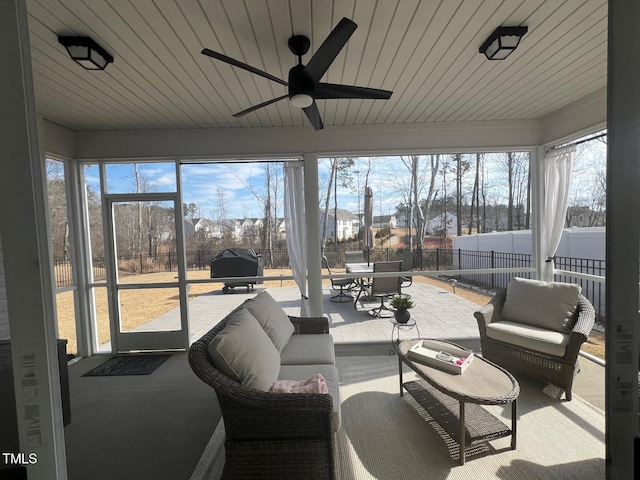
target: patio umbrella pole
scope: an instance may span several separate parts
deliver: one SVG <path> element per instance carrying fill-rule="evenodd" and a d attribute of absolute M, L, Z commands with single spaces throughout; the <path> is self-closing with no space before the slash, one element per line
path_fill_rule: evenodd
<path fill-rule="evenodd" d="M 367 252 L 367 265 L 370 266 L 370 249 L 374 246 L 373 229 L 373 193 L 371 187 L 365 185 L 364 214 L 364 224 L 365 228 L 364 235 L 364 247 Z"/>

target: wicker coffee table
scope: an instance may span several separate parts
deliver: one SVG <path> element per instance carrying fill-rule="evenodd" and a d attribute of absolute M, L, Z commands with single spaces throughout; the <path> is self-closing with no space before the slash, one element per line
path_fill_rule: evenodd
<path fill-rule="evenodd" d="M 460 447 L 460 465 L 464 464 L 466 448 L 482 442 L 486 442 L 511 435 L 511 448 L 516 449 L 516 401 L 520 391 L 519 384 L 511 374 L 502 368 L 478 356 L 475 357 L 463 374 L 458 375 L 415 361 L 408 356 L 408 350 L 421 340 L 409 340 L 401 343 L 398 347 L 400 395 L 407 391 Z M 480 405 L 499 405 L 508 403 L 512 404 L 511 429 Z M 421 377 L 421 380 L 403 383 L 403 362 Z M 443 345 L 458 345 L 442 340 L 428 339 Z"/>

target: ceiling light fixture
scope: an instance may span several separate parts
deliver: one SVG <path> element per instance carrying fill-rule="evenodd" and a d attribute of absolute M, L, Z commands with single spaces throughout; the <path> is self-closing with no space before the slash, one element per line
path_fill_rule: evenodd
<path fill-rule="evenodd" d="M 479 52 L 484 54 L 490 60 L 502 60 L 508 57 L 517 47 L 521 39 L 528 32 L 528 27 L 524 26 L 512 27 L 499 26 L 480 47 Z"/>
<path fill-rule="evenodd" d="M 309 107 L 313 104 L 313 97 L 307 94 L 296 94 L 290 97 L 290 101 L 293 106 L 301 109 Z"/>
<path fill-rule="evenodd" d="M 104 70 L 108 64 L 113 62 L 113 57 L 107 52 L 90 37 L 70 36 L 58 36 L 58 40 L 66 49 L 71 58 L 87 70 Z"/>

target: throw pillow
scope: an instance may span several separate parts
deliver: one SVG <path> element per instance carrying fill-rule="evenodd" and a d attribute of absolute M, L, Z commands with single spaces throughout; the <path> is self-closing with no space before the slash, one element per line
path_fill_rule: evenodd
<path fill-rule="evenodd" d="M 263 291 L 250 300 L 245 303 L 245 308 L 255 317 L 277 349 L 279 353 L 284 349 L 295 330 L 293 325 L 288 316 L 277 302 L 265 291 Z"/>
<path fill-rule="evenodd" d="M 514 277 L 508 285 L 506 299 L 501 315 L 507 320 L 522 323 L 563 333 L 570 333 L 575 321 L 574 317 L 581 292 L 581 286 L 574 284 L 547 282 Z"/>
<path fill-rule="evenodd" d="M 266 392 L 278 378 L 280 367 L 280 355 L 270 339 L 252 314 L 248 310 L 241 308 L 228 321 L 224 329 L 217 335 L 213 339 L 209 345 L 208 352 L 213 365 L 224 374 L 245 386 Z"/>

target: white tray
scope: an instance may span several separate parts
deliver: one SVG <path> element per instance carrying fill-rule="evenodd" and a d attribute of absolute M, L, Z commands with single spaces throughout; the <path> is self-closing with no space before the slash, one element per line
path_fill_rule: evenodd
<path fill-rule="evenodd" d="M 408 355 L 411 359 L 458 375 L 464 373 L 469 364 L 473 361 L 473 352 L 451 345 L 427 340 L 421 340 L 408 351 Z M 436 355 L 440 352 L 445 352 L 451 354 L 454 358 L 466 357 L 465 361 L 460 365 L 444 361 L 436 358 Z"/>

